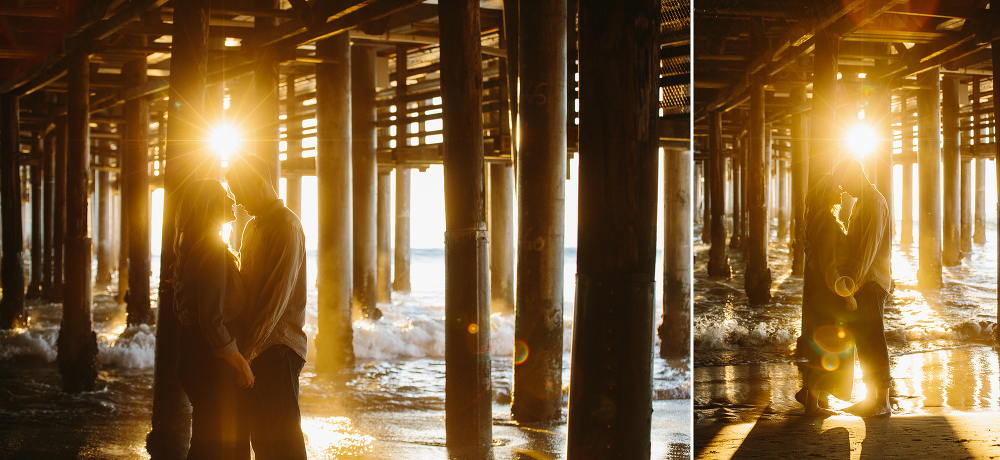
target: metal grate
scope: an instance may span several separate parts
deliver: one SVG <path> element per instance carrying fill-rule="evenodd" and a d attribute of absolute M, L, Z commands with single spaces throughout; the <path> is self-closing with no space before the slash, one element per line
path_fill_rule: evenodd
<path fill-rule="evenodd" d="M 690 60 L 689 56 L 679 56 L 661 60 L 661 76 L 670 76 L 690 73 Z"/>
<path fill-rule="evenodd" d="M 684 84 L 680 85 L 661 87 L 662 100 L 660 102 L 660 107 L 663 111 L 663 115 L 669 115 L 686 113 L 690 113 L 690 103 L 691 97 L 689 84 Z"/>
<path fill-rule="evenodd" d="M 660 25 L 661 32 L 677 32 L 687 30 L 690 25 L 690 0 L 661 0 Z"/>

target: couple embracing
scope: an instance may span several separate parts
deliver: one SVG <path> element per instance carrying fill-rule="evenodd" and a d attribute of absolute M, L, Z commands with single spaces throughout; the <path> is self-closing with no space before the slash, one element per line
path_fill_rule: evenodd
<path fill-rule="evenodd" d="M 844 159 L 832 174 L 819 175 L 805 198 L 805 257 L 801 348 L 808 361 L 804 374 L 804 385 L 795 398 L 806 406 L 806 416 L 825 416 L 834 414 L 829 410 L 828 395 L 849 401 L 853 390 L 855 352 L 859 359 L 868 394 L 863 401 L 846 409 L 850 413 L 864 417 L 887 417 L 892 414 L 888 396 L 891 380 L 883 320 L 884 304 L 892 285 L 890 268 L 891 248 L 890 216 L 885 198 L 868 179 L 861 164 L 856 159 Z M 846 229 L 838 218 L 842 191 L 857 199 Z"/>
<path fill-rule="evenodd" d="M 249 459 L 251 439 L 256 459 L 306 459 L 298 402 L 298 378 L 305 361 L 307 341 L 304 329 L 306 295 L 306 268 L 303 230 L 297 216 L 285 207 L 272 187 L 268 165 L 259 157 L 247 154 L 234 162 L 225 175 L 233 198 L 218 180 L 200 179 L 187 185 L 176 208 L 174 249 L 176 260 L 172 275 L 175 291 L 174 311 L 182 325 L 178 377 L 192 405 L 192 435 L 187 459 Z M 253 216 L 243 233 L 242 244 L 237 256 L 219 234 L 224 224 L 234 220 L 233 201 Z"/>

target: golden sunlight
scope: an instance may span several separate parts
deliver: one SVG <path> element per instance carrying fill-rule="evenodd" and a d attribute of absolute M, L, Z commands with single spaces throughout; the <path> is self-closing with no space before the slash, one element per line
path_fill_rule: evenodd
<path fill-rule="evenodd" d="M 878 133 L 871 127 L 865 124 L 859 123 L 851 127 L 847 132 L 844 140 L 849 151 L 856 158 L 861 159 L 871 153 L 878 143 L 879 139 Z"/>
<path fill-rule="evenodd" d="M 209 145 L 212 151 L 222 160 L 226 160 L 239 149 L 241 138 L 240 134 L 235 127 L 228 125 L 219 125 L 212 130 L 209 136 Z"/>

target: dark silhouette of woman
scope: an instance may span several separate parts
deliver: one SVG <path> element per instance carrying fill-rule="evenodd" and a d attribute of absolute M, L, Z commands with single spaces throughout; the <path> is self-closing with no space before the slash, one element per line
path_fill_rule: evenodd
<path fill-rule="evenodd" d="M 187 459 L 249 459 L 249 449 L 246 431 L 239 419 L 238 400 L 239 387 L 253 387 L 254 376 L 247 362 L 237 348 L 232 322 L 239 313 L 243 292 L 236 258 L 220 234 L 223 224 L 234 220 L 232 199 L 218 180 L 202 179 L 187 185 L 176 209 L 173 249 L 176 255 L 172 280 L 175 290 L 174 310 L 182 325 L 180 358 L 178 371 L 179 379 L 192 405 L 192 435 Z"/>
<path fill-rule="evenodd" d="M 806 406 L 806 416 L 823 416 L 832 414 L 828 409 L 828 396 L 832 395 L 845 400 L 850 400 L 853 384 L 855 356 L 854 338 L 846 326 L 857 307 L 852 296 L 853 281 L 841 275 L 836 265 L 843 259 L 847 236 L 843 224 L 838 218 L 840 191 L 828 173 L 818 177 L 814 185 L 806 195 L 805 238 L 804 250 L 805 256 L 802 323 L 802 355 L 808 358 L 804 374 L 804 385 L 795 398 Z"/>

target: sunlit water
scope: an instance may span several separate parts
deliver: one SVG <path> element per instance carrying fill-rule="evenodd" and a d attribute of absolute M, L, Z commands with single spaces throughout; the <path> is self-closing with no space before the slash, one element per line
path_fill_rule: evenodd
<path fill-rule="evenodd" d="M 944 268 L 944 287 L 939 290 L 917 288 L 918 245 L 900 246 L 898 234 L 894 242 L 892 266 L 895 289 L 886 304 L 884 321 L 893 377 L 892 400 L 895 414 L 923 414 L 953 411 L 1000 411 L 1000 384 L 996 383 L 1000 368 L 996 351 L 992 346 L 997 314 L 997 228 L 992 222 L 987 227 L 987 243 L 974 246 L 960 266 Z M 715 280 L 706 278 L 707 246 L 696 244 L 695 291 L 695 351 L 694 392 L 695 416 L 699 423 L 716 421 L 728 423 L 747 421 L 756 417 L 779 417 L 801 415 L 802 407 L 794 399 L 795 392 L 802 386 L 794 348 L 800 331 L 802 279 L 791 275 L 788 248 L 786 243 L 772 243 L 770 259 L 774 298 L 768 306 L 749 307 L 742 287 L 744 267 L 741 253 L 730 253 L 734 276 L 731 280 Z M 854 402 L 866 396 L 860 368 L 855 366 Z M 831 400 L 834 409 L 844 409 L 850 402 Z"/>
<path fill-rule="evenodd" d="M 354 325 L 355 377 L 346 384 L 328 380 L 314 371 L 316 322 L 315 253 L 308 253 L 309 284 L 306 331 L 309 338 L 309 359 L 301 377 L 302 424 L 311 458 L 440 458 L 445 441 L 443 420 L 445 376 L 444 347 L 444 258 L 442 249 L 413 249 L 411 278 L 415 291 L 405 295 L 393 294 L 392 303 L 379 305 L 385 316 L 378 322 L 357 321 Z M 55 358 L 61 307 L 57 304 L 41 303 L 29 305 L 30 327 L 0 335 L 0 456 L 30 447 L 30 452 L 57 455 L 78 451 L 83 458 L 136 458 L 146 456 L 142 440 L 149 429 L 155 336 L 155 327 L 125 328 L 125 309 L 113 301 L 113 291 L 99 286 L 95 291 L 93 319 L 99 342 L 98 391 L 73 396 L 62 393 Z M 540 452 L 555 459 L 564 457 L 566 422 L 547 425 L 540 432 L 520 429 L 510 422 L 514 318 L 495 314 L 490 318 L 496 458 L 512 458 L 519 452 Z M 653 458 L 673 458 L 687 452 L 690 387 L 690 370 L 685 365 L 677 369 L 656 358 L 654 366 L 654 413 Z M 565 257 L 564 407 L 567 402 L 570 369 L 575 251 L 570 248 Z M 656 324 L 662 315 L 661 294 L 657 290 Z M 159 260 L 153 259 L 154 294 Z"/>

